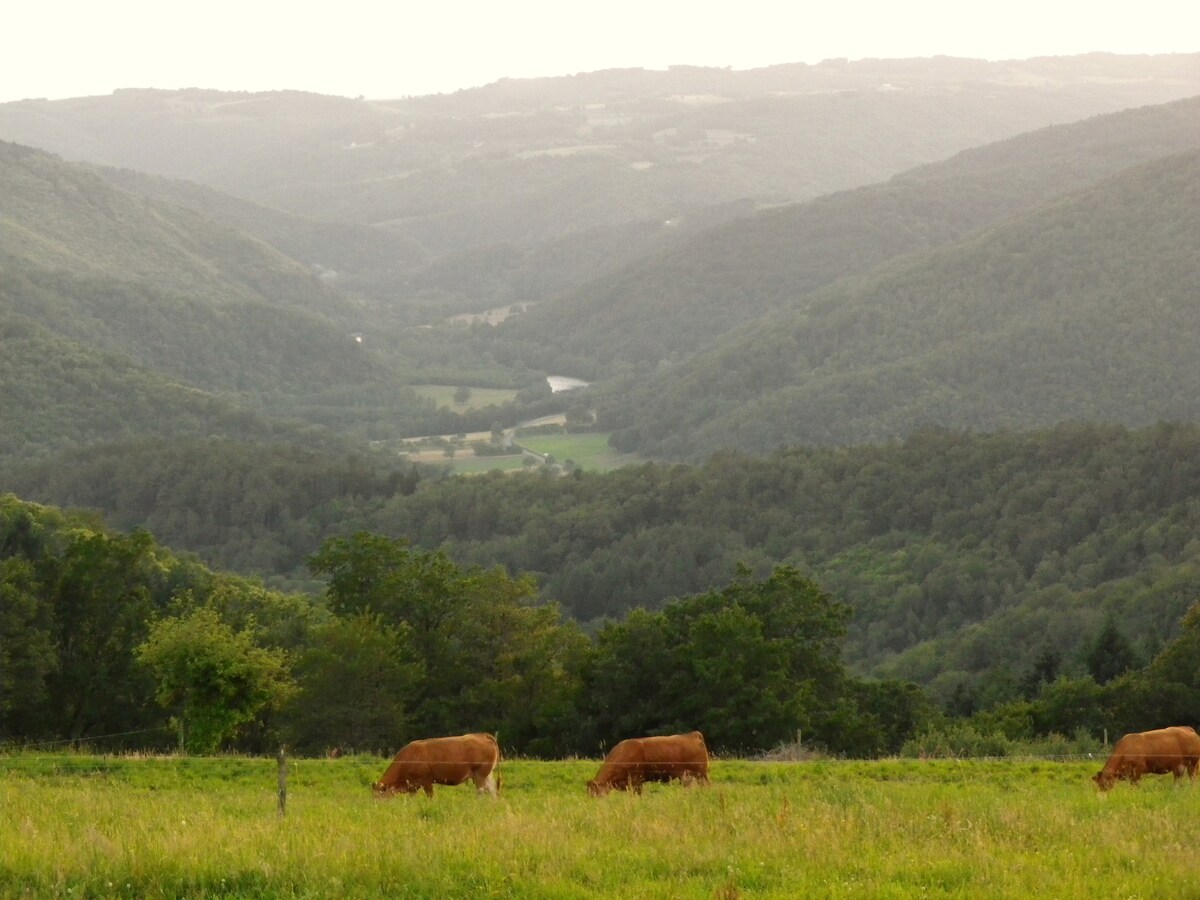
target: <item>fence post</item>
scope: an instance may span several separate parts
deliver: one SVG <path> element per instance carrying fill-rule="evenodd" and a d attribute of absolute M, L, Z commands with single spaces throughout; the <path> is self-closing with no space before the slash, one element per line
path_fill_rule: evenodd
<path fill-rule="evenodd" d="M 281 818 L 286 815 L 287 786 L 287 771 L 286 746 L 281 744 L 277 755 L 278 769 L 278 814 Z"/>

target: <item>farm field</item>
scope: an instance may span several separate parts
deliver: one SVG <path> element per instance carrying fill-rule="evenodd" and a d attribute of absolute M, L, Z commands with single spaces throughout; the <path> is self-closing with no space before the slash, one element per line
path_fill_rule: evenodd
<path fill-rule="evenodd" d="M 650 785 L 642 797 L 615 793 L 598 800 L 586 796 L 583 782 L 595 772 L 597 761 L 504 761 L 500 799 L 477 798 L 469 787 L 437 788 L 432 801 L 420 795 L 376 801 L 368 788 L 387 762 L 375 756 L 290 761 L 287 815 L 277 815 L 275 760 L 238 757 L 207 758 L 0 755 L 0 896 L 117 897 L 532 897 L 536 898 L 937 897 L 1154 897 L 1187 895 L 1197 882 L 1200 788 L 1157 777 L 1136 789 L 1122 784 L 1102 799 L 1088 781 L 1101 761 L 905 761 L 776 763 L 715 760 L 709 788 Z"/>
<path fill-rule="evenodd" d="M 448 408 L 456 412 L 464 412 L 470 408 L 481 409 L 494 405 L 500 405 L 513 399 L 517 393 L 515 389 L 499 388 L 471 387 L 468 400 L 464 403 L 455 402 L 455 393 L 460 389 L 453 385 L 417 385 L 412 388 L 421 396 L 432 399 L 440 407 Z"/>
<path fill-rule="evenodd" d="M 516 440 L 520 445 L 540 454 L 551 454 L 559 464 L 571 459 L 579 468 L 589 471 L 606 471 L 642 462 L 642 458 L 634 454 L 620 453 L 608 445 L 609 432 L 587 432 L 574 434 L 519 435 Z"/>
<path fill-rule="evenodd" d="M 515 440 L 515 444 L 542 455 L 549 454 L 560 464 L 568 460 L 574 461 L 576 467 L 588 471 L 606 471 L 642 462 L 642 458 L 634 454 L 619 453 L 608 446 L 609 432 L 597 433 L 520 435 Z M 456 474 L 475 474 L 494 470 L 517 471 L 528 468 L 519 450 L 510 455 L 496 456 L 477 456 L 459 441 L 454 457 L 446 457 L 444 447 L 416 445 L 409 453 L 409 458 L 420 462 L 446 465 Z M 485 432 L 466 435 L 467 442 L 486 440 L 491 436 Z"/>

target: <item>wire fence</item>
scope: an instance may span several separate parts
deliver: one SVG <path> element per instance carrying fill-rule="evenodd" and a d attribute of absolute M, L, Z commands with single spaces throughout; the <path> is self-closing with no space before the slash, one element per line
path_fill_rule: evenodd
<path fill-rule="evenodd" d="M 0 745 L 0 769 L 37 768 L 34 764 L 42 762 L 53 763 L 49 768 L 81 769 L 102 759 L 106 767 L 116 763 L 136 764 L 145 759 L 169 760 L 226 759 L 266 760 L 276 758 L 276 752 L 257 754 L 218 754 L 210 756 L 194 756 L 176 749 L 167 750 L 162 747 L 126 748 L 113 752 L 98 751 L 88 746 L 91 742 L 163 732 L 166 728 L 156 728 L 83 738 Z M 709 757 L 711 766 L 732 763 L 767 766 L 863 766 L 878 763 L 932 764 L 941 763 L 992 763 L 1077 762 L 1106 760 L 1110 750 L 1094 752 L 1058 753 L 1019 753 L 999 755 L 961 755 L 893 756 L 870 758 L 852 758 L 815 755 L 801 759 L 777 759 L 760 756 L 748 757 L 713 755 Z M 504 756 L 504 762 L 587 764 L 636 767 L 648 765 L 644 760 L 607 760 L 601 757 L 530 758 Z M 487 759 L 406 759 L 399 762 L 410 766 L 488 763 Z M 322 756 L 287 756 L 290 762 L 332 762 L 336 760 Z M 648 763 L 663 768 L 690 766 L 695 763 L 663 760 Z M 70 747 L 71 752 L 36 752 L 55 747 Z M 396 762 L 386 756 L 366 754 L 387 764 Z M 342 757 L 348 760 L 362 759 L 362 753 Z M 1158 758 L 1153 753 L 1140 758 Z M 77 759 L 80 765 L 71 765 L 72 759 Z"/>

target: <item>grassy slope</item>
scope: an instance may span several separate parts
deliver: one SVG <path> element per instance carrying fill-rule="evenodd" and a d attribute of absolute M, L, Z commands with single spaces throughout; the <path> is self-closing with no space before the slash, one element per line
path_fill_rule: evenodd
<path fill-rule="evenodd" d="M 88 896 L 203 896 L 610 897 L 1022 897 L 1169 896 L 1196 876 L 1191 849 L 1200 837 L 1194 787 L 1177 789 L 1160 777 L 1135 790 L 1121 784 L 1102 801 L 1088 782 L 1098 762 L 946 761 L 786 763 L 715 762 L 710 789 L 652 785 L 641 798 L 616 793 L 598 801 L 587 798 L 582 783 L 595 772 L 595 761 L 504 762 L 501 799 L 477 799 L 468 788 L 438 788 L 432 802 L 420 796 L 374 801 L 367 786 L 386 764 L 376 757 L 294 761 L 290 766 L 288 814 L 277 816 L 275 763 L 269 759 L 136 759 L 3 756 L 0 767 L 0 892 Z"/>

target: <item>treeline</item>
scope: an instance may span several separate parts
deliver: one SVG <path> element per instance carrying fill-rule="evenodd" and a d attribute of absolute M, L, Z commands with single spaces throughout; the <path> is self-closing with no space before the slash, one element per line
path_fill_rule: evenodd
<path fill-rule="evenodd" d="M 210 565 L 260 575 L 276 586 L 312 587 L 306 560 L 325 539 L 365 530 L 411 541 L 414 547 L 443 550 L 457 563 L 532 574 L 540 598 L 560 603 L 566 615 L 583 622 L 620 618 L 636 606 L 659 610 L 668 599 L 717 589 L 742 562 L 761 578 L 778 565 L 791 565 L 814 578 L 853 609 L 842 653 L 852 671 L 926 683 L 942 702 L 964 692 L 988 703 L 1004 697 L 989 673 L 1009 672 L 1004 684 L 1024 678 L 1047 645 L 1062 657 L 1067 674 L 1084 674 L 1078 655 L 1111 615 L 1144 662 L 1178 634 L 1179 619 L 1200 593 L 1200 426 L 1167 424 L 1137 431 L 1111 426 L 1065 426 L 1040 432 L 983 435 L 930 429 L 896 444 L 841 449 L 795 448 L 757 459 L 722 453 L 699 466 L 645 464 L 604 474 L 449 477 L 436 468 L 421 471 L 378 456 L 338 457 L 274 447 L 223 442 L 153 443 L 96 448 L 4 476 L 4 488 L 42 503 L 100 510 L 117 529 L 146 528 L 167 546 L 200 553 Z"/>
<path fill-rule="evenodd" d="M 658 611 L 639 609 L 588 634 L 536 597 L 534 580 L 495 568 L 459 567 L 442 551 L 419 551 L 405 542 L 365 532 L 327 540 L 308 562 L 323 585 L 319 595 L 285 594 L 173 555 L 144 532 L 113 533 L 95 521 L 7 497 L 0 498 L 0 742 L 82 741 L 98 746 L 261 752 L 284 741 L 305 754 L 338 748 L 385 752 L 412 738 L 480 729 L 499 733 L 507 751 L 548 757 L 593 753 L 627 736 L 700 728 L 718 753 L 756 753 L 805 739 L 805 745 L 841 755 L 867 757 L 904 752 L 973 752 L 1043 735 L 1090 736 L 1200 718 L 1200 678 L 1193 663 L 1200 644 L 1200 612 L 1185 616 L 1181 636 L 1141 667 L 1113 628 L 1090 648 L 1095 674 L 1066 678 L 1045 667 L 1032 695 L 971 712 L 941 709 L 910 681 L 857 679 L 845 669 L 840 651 L 851 609 L 792 566 L 779 566 L 760 579 L 743 566 L 720 588 L 671 600 Z"/>
<path fill-rule="evenodd" d="M 857 681 L 847 674 L 838 654 L 849 610 L 795 570 L 782 566 L 760 581 L 741 569 L 725 588 L 677 600 L 658 613 L 641 611 L 588 637 L 553 605 L 537 601 L 534 581 L 499 569 L 460 568 L 441 551 L 417 551 L 404 542 L 363 532 L 326 541 L 308 564 L 326 586 L 319 597 L 278 593 L 242 578 L 222 575 L 163 550 L 146 532 L 111 533 L 99 523 L 8 497 L 0 500 L 0 736 L 15 743 L 76 739 L 147 747 L 178 743 L 197 753 L 228 747 L 258 751 L 282 740 L 307 753 L 340 747 L 382 751 L 416 737 L 472 730 L 497 731 L 509 751 L 549 756 L 590 752 L 634 733 L 700 727 L 717 749 L 755 752 L 789 740 L 798 730 L 838 751 L 864 756 L 893 751 L 933 714 L 931 706 L 911 684 Z"/>

